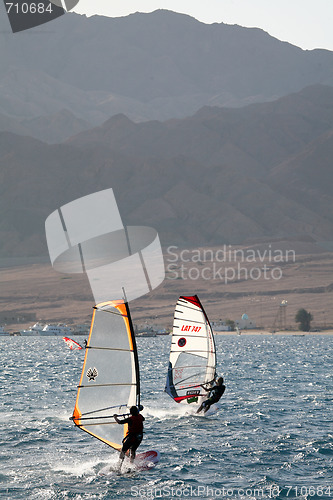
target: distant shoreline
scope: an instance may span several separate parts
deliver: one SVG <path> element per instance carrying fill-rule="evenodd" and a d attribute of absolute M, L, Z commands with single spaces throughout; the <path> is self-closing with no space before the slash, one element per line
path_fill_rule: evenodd
<path fill-rule="evenodd" d="M 316 336 L 325 335 L 333 335 L 333 330 L 323 330 L 315 332 L 314 331 L 310 332 L 295 331 L 289 330 L 281 330 L 273 332 L 265 329 L 260 330 L 258 329 L 250 329 L 246 330 L 242 330 L 239 335 L 236 331 L 214 331 L 215 336 L 232 335 L 238 336 L 261 335 L 277 335 L 281 336 L 285 335 L 290 336 L 297 336 L 318 335 Z"/>

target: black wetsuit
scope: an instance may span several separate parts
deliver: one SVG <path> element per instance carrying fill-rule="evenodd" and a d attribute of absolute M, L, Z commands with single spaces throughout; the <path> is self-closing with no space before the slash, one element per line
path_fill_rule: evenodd
<path fill-rule="evenodd" d="M 207 399 L 208 400 L 204 401 L 203 406 L 206 407 L 207 405 L 211 405 L 219 401 L 222 396 L 224 393 L 225 389 L 225 385 L 223 384 L 221 385 L 216 385 L 209 390 L 209 394 Z"/>
<path fill-rule="evenodd" d="M 126 453 L 130 449 L 135 452 L 141 442 L 143 438 L 143 421 L 146 419 L 141 414 L 133 415 L 119 422 L 122 424 L 128 423 L 128 432 L 123 441 L 122 452 Z"/>

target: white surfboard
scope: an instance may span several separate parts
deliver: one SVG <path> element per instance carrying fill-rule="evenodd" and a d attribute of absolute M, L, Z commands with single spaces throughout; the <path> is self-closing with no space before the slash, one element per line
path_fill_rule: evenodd
<path fill-rule="evenodd" d="M 134 461 L 135 467 L 139 470 L 147 470 L 152 468 L 155 467 L 160 460 L 160 452 L 155 450 L 151 450 L 149 451 L 137 454 L 135 459 Z"/>

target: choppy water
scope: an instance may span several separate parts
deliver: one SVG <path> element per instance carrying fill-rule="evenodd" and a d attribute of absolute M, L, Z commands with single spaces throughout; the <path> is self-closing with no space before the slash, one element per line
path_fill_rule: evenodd
<path fill-rule="evenodd" d="M 1 412 L 0 499 L 43 499 L 182 498 L 244 498 L 248 499 L 273 498 L 333 498 L 332 464 L 333 454 L 332 405 L 332 357 L 333 337 L 323 336 L 289 337 L 285 336 L 218 336 L 218 373 L 225 375 L 227 391 L 221 401 L 222 411 L 208 418 L 185 415 L 183 407 L 175 403 L 163 392 L 171 337 L 138 339 L 138 344 L 146 431 L 141 450 L 158 449 L 161 453 L 161 463 L 151 471 L 103 477 L 96 473 L 111 460 L 116 461 L 116 453 L 78 429 L 67 419 L 72 414 L 83 358 L 83 352 L 69 350 L 60 338 L 4 338 L 0 339 L 1 373 Z"/>

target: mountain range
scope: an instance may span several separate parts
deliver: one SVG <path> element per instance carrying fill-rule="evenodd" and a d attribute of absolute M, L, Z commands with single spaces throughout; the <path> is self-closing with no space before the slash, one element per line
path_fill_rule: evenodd
<path fill-rule="evenodd" d="M 163 245 L 198 246 L 229 244 L 244 244 L 250 241 L 296 238 L 311 241 L 333 241 L 333 197 L 331 189 L 333 182 L 332 156 L 333 152 L 333 87 L 315 85 L 271 102 L 253 104 L 240 108 L 203 107 L 190 117 L 160 121 L 134 122 L 122 114 L 114 115 L 102 125 L 81 133 L 60 144 L 49 145 L 38 140 L 7 132 L 0 132 L 0 225 L 1 257 L 47 255 L 43 221 L 51 212 L 63 204 L 81 196 L 109 187 L 113 188 L 125 225 L 151 225 L 158 230 Z"/>
<path fill-rule="evenodd" d="M 162 121 L 192 115 L 205 105 L 235 108 L 258 102 L 268 102 L 315 84 L 333 85 L 333 53 L 326 50 L 306 51 L 272 37 L 262 30 L 218 23 L 207 25 L 185 15 L 163 10 L 147 14 L 138 13 L 121 18 L 89 17 L 69 13 L 43 26 L 15 34 L 10 32 L 8 21 L 1 2 L 0 7 L 0 130 L 29 135 L 49 143 L 61 142 L 77 133 L 102 124 L 112 116 L 122 113 L 135 122 L 154 120 Z"/>

